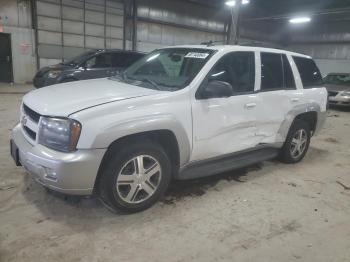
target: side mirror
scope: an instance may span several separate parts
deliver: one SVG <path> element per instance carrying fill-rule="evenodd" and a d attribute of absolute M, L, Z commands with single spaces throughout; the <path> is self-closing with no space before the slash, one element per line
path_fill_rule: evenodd
<path fill-rule="evenodd" d="M 215 80 L 213 80 L 207 83 L 202 91 L 202 95 L 200 96 L 204 99 L 213 98 L 219 98 L 228 97 L 232 96 L 233 92 L 233 90 L 232 85 L 227 82 Z"/>

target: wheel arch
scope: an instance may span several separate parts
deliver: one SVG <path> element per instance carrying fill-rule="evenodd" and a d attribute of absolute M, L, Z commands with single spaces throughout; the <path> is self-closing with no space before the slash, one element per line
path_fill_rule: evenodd
<path fill-rule="evenodd" d="M 94 186 L 94 191 L 98 190 L 98 186 L 105 167 L 111 157 L 118 152 L 118 149 L 130 143 L 134 143 L 138 141 L 149 140 L 155 143 L 159 143 L 162 147 L 170 159 L 172 166 L 172 174 L 174 178 L 179 170 L 180 162 L 180 149 L 178 141 L 175 135 L 171 130 L 165 129 L 161 129 L 159 130 L 155 130 L 136 133 L 130 134 L 119 138 L 114 141 L 109 145 L 107 150 L 104 155 L 100 164 Z"/>
<path fill-rule="evenodd" d="M 321 113 L 321 109 L 319 105 L 316 103 L 308 103 L 310 104 L 306 104 L 300 105 L 294 108 L 289 112 L 287 114 L 278 132 L 278 133 L 284 142 L 288 134 L 290 128 L 296 119 L 302 120 L 308 123 L 312 132 L 313 135 L 317 129 L 318 125 L 319 115 Z"/>

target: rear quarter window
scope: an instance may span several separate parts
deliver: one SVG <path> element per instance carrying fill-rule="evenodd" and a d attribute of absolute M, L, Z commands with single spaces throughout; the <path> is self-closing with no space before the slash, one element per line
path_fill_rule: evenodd
<path fill-rule="evenodd" d="M 316 64 L 312 59 L 294 56 L 293 57 L 296 65 L 300 75 L 302 83 L 304 88 L 311 88 L 321 86 L 323 83 L 322 77 L 320 72 Z"/>

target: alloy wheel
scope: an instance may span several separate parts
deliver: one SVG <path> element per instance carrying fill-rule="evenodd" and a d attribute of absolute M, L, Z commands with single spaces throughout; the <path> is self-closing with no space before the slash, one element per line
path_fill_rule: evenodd
<path fill-rule="evenodd" d="M 118 195 L 126 202 L 131 204 L 135 204 L 140 203 L 150 198 L 156 191 L 160 183 L 162 174 L 161 167 L 159 163 L 156 159 L 151 156 L 147 155 L 139 155 L 129 160 L 121 169 L 118 175 L 116 183 L 116 187 Z"/>
<path fill-rule="evenodd" d="M 308 139 L 306 130 L 302 129 L 300 129 L 296 131 L 291 142 L 290 151 L 293 158 L 299 158 L 304 152 L 306 148 Z"/>

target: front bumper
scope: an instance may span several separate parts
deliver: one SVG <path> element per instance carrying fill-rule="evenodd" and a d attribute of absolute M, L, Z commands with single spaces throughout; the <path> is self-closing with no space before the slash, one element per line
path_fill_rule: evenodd
<path fill-rule="evenodd" d="M 328 101 L 329 103 L 329 105 L 333 105 L 340 106 L 350 107 L 350 97 L 346 96 L 342 96 L 338 95 L 336 96 L 330 96 Z"/>
<path fill-rule="evenodd" d="M 39 144 L 33 145 L 26 140 L 22 132 L 21 126 L 19 123 L 12 131 L 12 140 L 18 148 L 18 153 L 19 161 L 24 168 L 31 174 L 32 174 L 35 180 L 44 186 L 56 191 L 67 194 L 80 195 L 91 195 L 93 191 L 94 185 L 98 170 L 106 149 L 80 149 L 71 153 L 64 153 L 49 149 Z"/>

